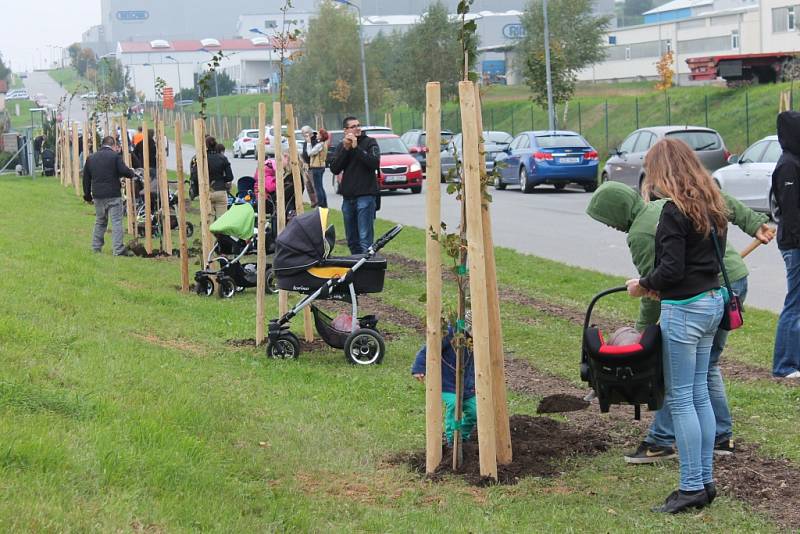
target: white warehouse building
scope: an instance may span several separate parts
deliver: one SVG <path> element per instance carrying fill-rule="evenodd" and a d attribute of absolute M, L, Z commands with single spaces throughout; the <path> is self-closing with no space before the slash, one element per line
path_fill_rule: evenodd
<path fill-rule="evenodd" d="M 624 81 L 653 80 L 658 78 L 656 64 L 662 55 L 670 49 L 674 55 L 675 83 L 684 84 L 690 83 L 687 59 L 715 55 L 754 54 L 800 51 L 800 36 L 795 17 L 800 5 L 791 0 L 675 0 L 645 13 L 645 24 L 611 29 L 606 32 L 607 59 L 579 73 L 578 79 L 582 81 Z"/>

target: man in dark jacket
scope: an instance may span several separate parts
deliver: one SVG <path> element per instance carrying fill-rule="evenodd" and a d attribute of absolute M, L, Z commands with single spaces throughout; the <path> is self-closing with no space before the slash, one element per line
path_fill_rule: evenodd
<path fill-rule="evenodd" d="M 777 120 L 778 139 L 783 150 L 772 176 L 772 188 L 779 211 L 777 242 L 786 266 L 787 276 L 787 293 L 777 327 L 773 361 L 773 376 L 800 380 L 800 299 L 800 112 L 786 111 L 779 114 Z"/>
<path fill-rule="evenodd" d="M 376 208 L 376 198 L 379 193 L 377 174 L 380 163 L 380 150 L 376 140 L 361 132 L 361 126 L 357 118 L 351 116 L 344 119 L 343 124 L 345 136 L 342 142 L 337 146 L 333 160 L 330 166 L 331 172 L 335 175 L 343 173 L 339 191 L 343 197 L 342 208 L 346 237 L 351 254 L 361 254 L 366 252 L 373 242 L 374 236 L 374 223 Z"/>
<path fill-rule="evenodd" d="M 34 138 L 33 142 L 34 162 L 36 167 L 40 166 L 39 165 L 40 159 L 45 138 L 43 135 L 39 135 Z"/>
<path fill-rule="evenodd" d="M 83 182 L 84 200 L 95 205 L 96 213 L 96 219 L 93 236 L 92 247 L 94 252 L 101 252 L 104 242 L 104 237 L 107 227 L 109 215 L 112 223 L 113 254 L 117 256 L 130 256 L 134 254 L 124 246 L 122 221 L 123 215 L 123 208 L 120 187 L 121 189 L 121 177 L 134 178 L 134 172 L 124 164 L 122 156 L 118 151 L 115 139 L 111 135 L 102 139 L 101 149 L 95 153 L 89 156 L 83 170 Z"/>

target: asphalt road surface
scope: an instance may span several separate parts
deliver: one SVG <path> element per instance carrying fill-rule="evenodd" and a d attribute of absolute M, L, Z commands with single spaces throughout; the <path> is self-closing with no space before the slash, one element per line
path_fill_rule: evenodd
<path fill-rule="evenodd" d="M 591 195 L 577 189 L 555 190 L 550 186 L 540 186 L 531 194 L 523 194 L 515 188 L 499 191 L 492 189 L 492 219 L 496 245 L 592 270 L 633 278 L 636 274 L 625 242 L 625 235 L 591 219 L 584 212 Z M 750 272 L 747 305 L 780 312 L 786 289 L 784 264 L 775 243 L 756 249 L 746 260 Z M 425 218 L 425 195 L 421 194 L 411 194 L 406 190 L 384 194 L 378 217 L 423 229 Z M 55 104 L 65 91 L 45 73 L 32 73 L 26 81 L 29 94 L 44 93 Z M 448 195 L 442 185 L 442 218 L 452 229 L 458 224 L 459 208 L 454 198 Z M 236 178 L 253 174 L 256 164 L 254 159 L 234 159 L 229 151 L 228 155 Z M 751 243 L 751 238 L 732 225 L 729 238 L 739 250 Z M 340 208 L 340 198 L 330 190 L 330 177 L 327 173 L 325 181 L 330 207 Z M 184 168 L 188 172 L 188 162 L 194 154 L 194 148 L 185 144 L 183 152 Z M 72 102 L 71 117 L 83 117 L 79 102 Z M 175 168 L 174 150 L 170 150 L 169 168 Z M 606 288 L 597 288 L 598 292 Z"/>

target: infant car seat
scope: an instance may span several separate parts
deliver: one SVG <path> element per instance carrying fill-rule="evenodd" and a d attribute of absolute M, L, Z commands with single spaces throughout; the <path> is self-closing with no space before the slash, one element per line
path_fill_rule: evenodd
<path fill-rule="evenodd" d="M 635 406 L 635 419 L 640 419 L 640 405 L 645 403 L 650 411 L 662 408 L 664 397 L 664 383 L 662 365 L 662 348 L 660 327 L 656 325 L 647 326 L 638 343 L 626 345 L 611 345 L 607 344 L 600 329 L 595 325 L 590 325 L 591 315 L 595 303 L 602 297 L 617 292 L 626 291 L 627 287 L 623 286 L 604 291 L 594 297 L 590 304 L 585 317 L 582 347 L 581 370 L 581 379 L 589 384 L 594 390 L 602 413 L 608 412 L 611 405 L 620 404 L 630 404 Z"/>

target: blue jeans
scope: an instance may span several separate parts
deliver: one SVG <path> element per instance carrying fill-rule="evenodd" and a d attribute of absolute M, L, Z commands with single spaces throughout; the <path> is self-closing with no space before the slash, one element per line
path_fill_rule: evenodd
<path fill-rule="evenodd" d="M 713 338 L 709 361 L 708 384 L 709 395 L 716 422 L 715 443 L 719 443 L 732 438 L 732 418 L 729 408 L 719 362 L 726 343 L 729 332 L 718 328 Z M 673 421 L 668 408 L 665 406 L 656 413 L 645 441 L 649 443 L 664 447 L 671 446 L 675 440 Z M 731 288 L 740 298 L 743 303 L 746 299 L 748 288 L 748 280 L 746 276 L 731 283 Z"/>
<path fill-rule="evenodd" d="M 796 371 L 800 370 L 800 249 L 780 250 L 786 266 L 787 278 L 787 293 L 777 326 L 773 360 L 773 375 L 777 377 L 783 377 Z"/>
<path fill-rule="evenodd" d="M 665 400 L 673 419 L 680 461 L 680 490 L 693 491 L 703 489 L 703 484 L 712 481 L 713 452 L 715 436 L 715 418 L 709 397 L 708 374 L 711 347 L 723 312 L 723 297 L 720 291 L 711 291 L 695 302 L 681 305 L 662 303 L 660 320 L 662 335 L 663 363 L 666 392 Z"/>
<path fill-rule="evenodd" d="M 317 199 L 317 207 L 327 208 L 327 200 L 326 193 L 324 189 L 323 179 L 325 168 L 311 168 L 313 183 Z"/>
<path fill-rule="evenodd" d="M 351 254 L 364 254 L 373 243 L 374 237 L 374 222 L 376 210 L 376 201 L 374 195 L 363 195 L 363 196 L 343 198 L 342 205 L 342 211 L 347 241 Z"/>

